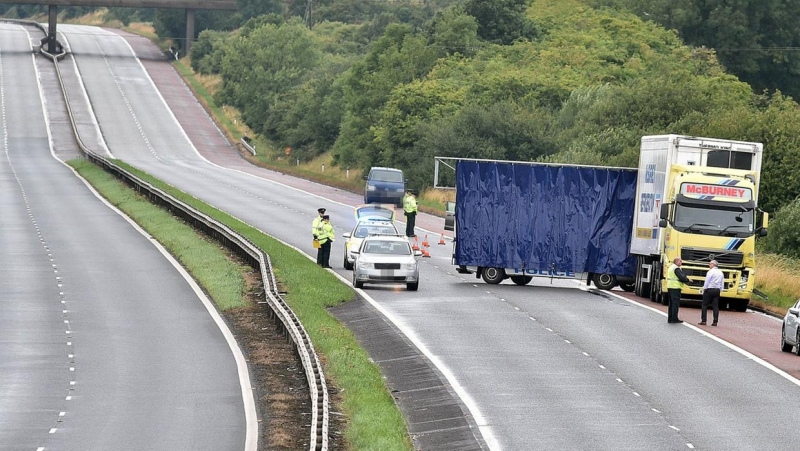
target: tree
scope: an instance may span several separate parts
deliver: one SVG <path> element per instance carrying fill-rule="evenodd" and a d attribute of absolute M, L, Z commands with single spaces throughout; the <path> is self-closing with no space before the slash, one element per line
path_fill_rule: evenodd
<path fill-rule="evenodd" d="M 527 0 L 466 0 L 463 7 L 466 13 L 475 17 L 478 23 L 478 35 L 486 41 L 498 44 L 507 45 L 519 39 L 525 39 L 532 40 L 537 36 L 538 32 L 533 22 L 524 15 L 529 5 Z"/>

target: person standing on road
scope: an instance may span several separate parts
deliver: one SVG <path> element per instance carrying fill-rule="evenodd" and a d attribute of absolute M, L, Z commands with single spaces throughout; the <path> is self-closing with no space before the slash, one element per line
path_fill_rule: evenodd
<path fill-rule="evenodd" d="M 320 249 L 321 253 L 320 258 L 320 265 L 324 268 L 331 268 L 329 262 L 331 245 L 334 240 L 335 234 L 334 229 L 329 220 L 329 215 L 323 215 L 318 238 L 321 246 Z"/>
<path fill-rule="evenodd" d="M 721 270 L 719 270 L 717 261 L 713 260 L 709 262 L 710 269 L 707 274 L 703 288 L 703 298 L 701 310 L 701 321 L 698 325 L 706 325 L 707 315 L 707 310 L 710 303 L 713 309 L 713 319 L 712 326 L 717 326 L 719 314 L 719 300 L 724 284 L 724 276 Z"/>
<path fill-rule="evenodd" d="M 318 216 L 313 219 L 312 224 L 312 232 L 314 241 L 318 241 L 319 231 L 320 233 L 320 227 L 322 223 L 322 218 L 325 213 L 326 209 L 324 208 L 318 208 Z M 321 259 L 322 251 L 320 246 L 317 250 L 317 259 L 316 263 L 321 266 Z"/>
<path fill-rule="evenodd" d="M 415 196 L 415 194 L 411 189 L 407 189 L 406 194 L 403 199 L 404 214 L 406 218 L 406 237 L 415 237 L 415 219 L 418 212 L 418 205 Z"/>
<path fill-rule="evenodd" d="M 668 323 L 683 323 L 683 321 L 678 318 L 678 315 L 681 293 L 684 284 L 692 283 L 684 274 L 680 267 L 682 264 L 682 260 L 680 257 L 676 257 L 667 272 L 667 287 L 669 296 L 668 319 Z"/>

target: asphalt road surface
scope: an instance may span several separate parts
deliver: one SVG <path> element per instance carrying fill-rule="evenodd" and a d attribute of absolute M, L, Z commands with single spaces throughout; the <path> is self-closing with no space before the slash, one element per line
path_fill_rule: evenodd
<path fill-rule="evenodd" d="M 742 354 L 687 327 L 668 325 L 658 312 L 615 297 L 598 296 L 570 282 L 537 281 L 524 288 L 505 283 L 493 287 L 455 273 L 450 262 L 450 246 L 432 246 L 430 259 L 422 259 L 420 291 L 368 286 L 365 293 L 437 367 L 474 419 L 477 433 L 490 449 L 787 449 L 795 447 L 800 414 L 795 401 L 800 391 L 795 379 L 786 378 Z M 325 206 L 339 235 L 353 226 L 352 209 L 360 197 L 310 183 L 303 189 L 287 177 L 250 166 L 224 143 L 204 114 L 199 113 L 185 86 L 163 82 L 164 64 L 145 48 L 135 47 L 144 60 L 137 60 L 129 43 L 110 32 L 94 28 L 62 26 L 69 49 L 73 52 L 87 94 L 82 101 L 91 104 L 110 153 L 312 255 L 310 225 L 318 207 Z M 342 238 L 334 244 L 332 258 L 337 273 L 349 280 L 351 272 L 342 270 Z"/>
<path fill-rule="evenodd" d="M 193 287 L 169 259 L 148 238 L 97 196 L 56 156 L 43 105 L 53 108 L 52 125 L 57 129 L 64 112 L 56 112 L 52 78 L 46 83 L 36 65 L 53 66 L 40 56 L 34 58 L 32 45 L 42 37 L 32 29 L 0 22 L 0 256 L 0 450 L 222 450 L 245 449 L 247 427 L 243 391 L 235 355 L 225 336 Z"/>

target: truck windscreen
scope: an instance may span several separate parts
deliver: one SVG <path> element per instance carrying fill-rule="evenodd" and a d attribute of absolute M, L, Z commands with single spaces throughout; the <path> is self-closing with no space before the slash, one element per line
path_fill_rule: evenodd
<path fill-rule="evenodd" d="M 676 229 L 683 232 L 722 236 L 743 237 L 752 235 L 754 230 L 754 212 L 752 208 L 746 209 L 739 207 L 724 208 L 716 205 L 706 205 L 694 203 L 677 203 L 673 223 Z"/>

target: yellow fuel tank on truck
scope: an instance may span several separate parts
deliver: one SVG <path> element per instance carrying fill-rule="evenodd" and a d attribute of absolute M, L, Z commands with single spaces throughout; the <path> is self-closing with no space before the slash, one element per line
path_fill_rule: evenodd
<path fill-rule="evenodd" d="M 637 257 L 635 293 L 666 304 L 667 296 L 665 276 L 668 267 L 677 256 L 683 260 L 682 270 L 694 284 L 685 286 L 682 292 L 682 300 L 701 300 L 700 292 L 711 260 L 716 260 L 724 275 L 725 283 L 720 302 L 740 311 L 746 310 L 753 290 L 755 273 L 755 236 L 767 234 L 768 216 L 764 214 L 761 227 L 755 227 L 763 145 L 756 143 L 673 135 L 658 135 L 642 137 L 631 253 Z"/>

